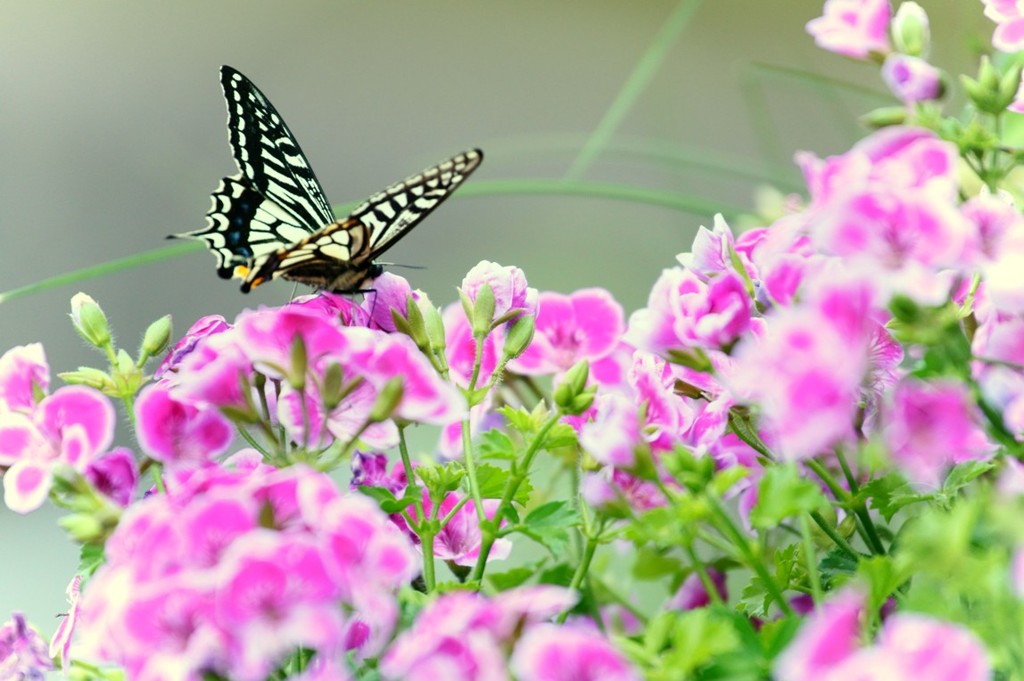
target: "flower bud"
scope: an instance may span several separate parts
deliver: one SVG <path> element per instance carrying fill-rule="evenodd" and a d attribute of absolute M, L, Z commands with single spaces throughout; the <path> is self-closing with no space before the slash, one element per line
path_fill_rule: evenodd
<path fill-rule="evenodd" d="M 403 382 L 401 378 L 395 377 L 388 381 L 378 395 L 371 409 L 369 417 L 370 421 L 376 423 L 382 422 L 390 418 L 401 402 L 404 394 Z"/>
<path fill-rule="evenodd" d="M 107 318 L 95 300 L 86 294 L 79 291 L 71 300 L 71 316 L 74 327 L 81 337 L 96 347 L 101 348 L 107 347 L 111 341 L 111 335 Z"/>
<path fill-rule="evenodd" d="M 930 36 L 929 19 L 924 9 L 916 2 L 907 0 L 901 3 L 891 23 L 891 33 L 894 46 L 897 52 L 916 57 L 926 57 L 930 48 Z"/>
<path fill-rule="evenodd" d="M 530 345 L 534 336 L 535 330 L 535 317 L 531 315 L 524 315 L 512 323 L 506 335 L 505 341 L 503 349 L 503 354 L 506 359 L 513 359 L 521 355 Z"/>
<path fill-rule="evenodd" d="M 890 107 L 883 107 L 875 109 L 860 117 L 860 122 L 867 127 L 871 129 L 876 129 L 905 124 L 907 117 L 907 109 L 902 106 L 894 106 Z"/>
<path fill-rule="evenodd" d="M 589 363 L 585 360 L 581 360 L 566 373 L 562 381 L 555 389 L 553 399 L 556 405 L 564 412 L 572 414 L 578 414 L 587 409 L 593 401 L 596 386 L 592 389 L 587 389 L 586 385 L 589 375 Z"/>
<path fill-rule="evenodd" d="M 495 312 L 495 299 L 493 290 L 489 283 L 484 283 L 479 289 L 473 305 L 471 321 L 474 337 L 479 338 L 485 336 L 490 332 Z"/>
<path fill-rule="evenodd" d="M 296 390 L 302 390 L 305 386 L 308 363 L 308 357 L 306 345 L 303 339 L 300 335 L 296 335 L 293 340 L 290 359 L 290 366 L 287 372 L 286 377 L 290 386 Z"/>
<path fill-rule="evenodd" d="M 404 319 L 397 308 L 391 308 L 392 319 L 397 330 L 410 337 L 421 350 L 426 350 L 429 346 L 425 322 L 421 308 L 417 304 L 416 297 L 410 292 L 405 302 L 406 313 Z"/>
<path fill-rule="evenodd" d="M 446 348 L 445 331 L 444 325 L 440 309 L 433 305 L 433 304 L 426 295 L 421 295 L 417 302 L 417 306 L 422 314 L 427 337 L 430 349 L 437 355 L 443 357 Z"/>
<path fill-rule="evenodd" d="M 73 385 L 82 385 L 96 389 L 108 394 L 113 391 L 115 387 L 113 380 L 107 373 L 97 369 L 89 367 L 80 367 L 75 371 L 59 373 L 58 375 L 65 383 Z"/>
<path fill-rule="evenodd" d="M 171 322 L 171 315 L 168 314 L 151 323 L 144 333 L 141 349 L 145 357 L 152 357 L 164 351 L 167 347 L 171 338 L 172 325 Z"/>

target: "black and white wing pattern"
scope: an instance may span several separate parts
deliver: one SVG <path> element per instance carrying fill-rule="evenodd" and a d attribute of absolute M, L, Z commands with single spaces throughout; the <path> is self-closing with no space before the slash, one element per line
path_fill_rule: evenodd
<path fill-rule="evenodd" d="M 295 243 L 273 252 L 254 256 L 251 268 L 242 285 L 243 292 L 270 279 L 279 277 L 342 293 L 363 291 L 371 280 L 380 275 L 382 267 L 374 260 L 392 246 L 454 192 L 483 159 L 483 153 L 476 148 L 459 154 L 389 187 L 367 199 L 345 218 L 337 221 Z"/>
<path fill-rule="evenodd" d="M 218 275 L 227 279 L 246 270 L 251 259 L 301 240 L 336 219 L 307 159 L 279 113 L 261 91 L 246 76 L 229 66 L 222 66 L 221 82 L 227 106 L 230 147 L 240 173 L 223 179 L 213 194 L 206 228 L 172 236 L 204 240 L 218 260 Z M 237 272 L 239 265 L 246 269 Z"/>
<path fill-rule="evenodd" d="M 391 186 L 369 198 L 344 219 L 337 221 L 311 166 L 281 116 L 267 98 L 249 79 L 230 66 L 221 66 L 221 82 L 227 104 L 229 142 L 240 173 L 223 179 L 213 194 L 205 228 L 173 236 L 204 241 L 217 259 L 217 272 L 222 278 L 241 277 L 243 293 L 267 280 L 281 277 L 337 292 L 363 291 L 366 283 L 381 274 L 381 266 L 374 261 L 447 198 L 480 163 L 484 155 L 477 149 L 466 151 Z"/>

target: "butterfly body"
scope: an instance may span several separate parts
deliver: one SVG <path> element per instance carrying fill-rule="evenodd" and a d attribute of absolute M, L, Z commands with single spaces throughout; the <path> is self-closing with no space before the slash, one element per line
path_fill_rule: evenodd
<path fill-rule="evenodd" d="M 240 173 L 223 179 L 213 194 L 206 228 L 172 236 L 203 240 L 216 257 L 218 274 L 223 278 L 241 277 L 243 293 L 271 279 L 280 277 L 336 292 L 347 293 L 363 291 L 383 270 L 375 260 L 445 200 L 482 161 L 482 152 L 473 148 L 388 187 L 367 199 L 346 217 L 336 219 L 306 157 L 276 109 L 251 81 L 230 66 L 221 67 L 221 81 L 228 109 L 229 142 Z"/>

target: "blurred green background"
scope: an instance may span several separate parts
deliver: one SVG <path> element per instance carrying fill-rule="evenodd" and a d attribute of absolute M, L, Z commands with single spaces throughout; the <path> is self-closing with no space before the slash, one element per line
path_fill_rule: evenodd
<path fill-rule="evenodd" d="M 691 212 L 606 198 L 550 195 L 457 196 L 387 254 L 389 260 L 427 268 L 399 271 L 440 305 L 452 301 L 463 274 L 482 258 L 519 266 L 537 288 L 567 291 L 592 285 L 610 289 L 629 312 L 644 304 L 650 286 L 718 206 L 732 214 L 751 209 L 755 187 L 772 180 L 788 189 L 800 187 L 789 159 L 796 149 L 841 153 L 861 134 L 854 117 L 887 100 L 876 69 L 816 50 L 803 25 L 821 12 L 821 0 L 676 0 L 280 2 L 74 3 L 7 0 L 0 7 L 0 291 L 167 245 L 163 236 L 200 227 L 218 179 L 235 171 L 227 144 L 217 67 L 226 62 L 251 77 L 290 123 L 334 205 L 357 200 L 458 150 L 480 145 L 487 160 L 469 183 L 493 180 L 565 178 L 576 163 L 576 179 L 661 190 L 698 204 Z M 286 282 L 269 285 L 248 296 L 215 276 L 212 255 L 199 251 L 0 304 L 0 352 L 14 345 L 43 340 L 53 373 L 99 363 L 100 357 L 81 344 L 67 320 L 68 300 L 79 289 L 95 297 L 108 313 L 123 345 L 133 350 L 147 322 L 171 312 L 179 335 L 199 316 L 220 312 L 230 319 L 245 306 L 284 303 L 293 291 Z M 76 550 L 55 526 L 58 515 L 50 506 L 25 518 L 0 508 L 0 622 L 19 609 L 49 636 L 65 606 L 63 591 L 76 566 Z M 921 2 L 933 19 L 934 62 L 950 69 L 974 69 L 971 45 L 985 44 L 991 31 L 976 0 Z M 576 159 L 628 82 L 638 85 L 602 153 L 583 168 Z M 672 39 L 659 66 L 646 81 L 629 78 L 659 36 Z M 118 437 L 130 441 L 125 421 Z"/>

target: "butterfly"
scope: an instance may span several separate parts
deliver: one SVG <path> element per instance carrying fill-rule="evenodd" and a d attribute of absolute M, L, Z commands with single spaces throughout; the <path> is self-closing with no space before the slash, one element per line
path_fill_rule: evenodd
<path fill-rule="evenodd" d="M 246 76 L 229 66 L 221 66 L 220 75 L 228 112 L 229 141 L 239 173 L 223 179 L 213 194 L 205 228 L 170 236 L 204 241 L 216 258 L 219 277 L 242 279 L 241 291 L 246 292 L 266 281 L 280 277 L 338 293 L 362 292 L 384 269 L 376 260 L 457 189 L 482 161 L 481 150 L 469 149 L 373 195 L 340 220 L 335 218 L 321 186 L 293 134 L 269 100 Z"/>

